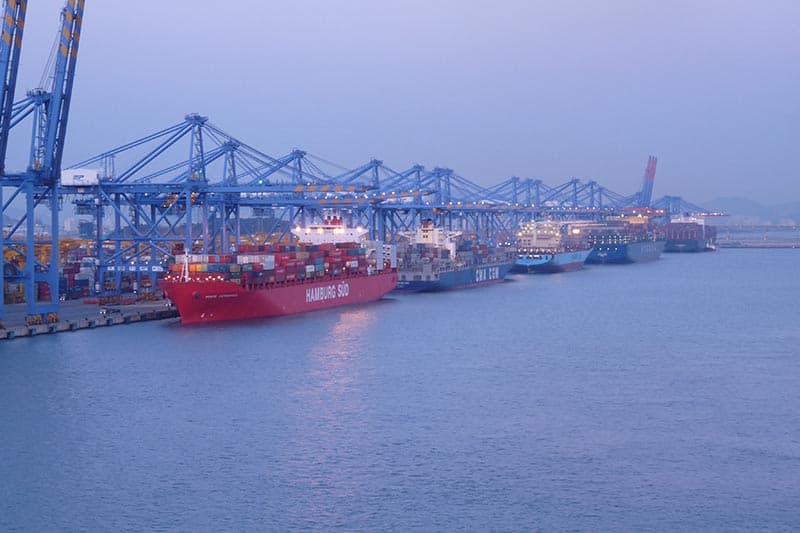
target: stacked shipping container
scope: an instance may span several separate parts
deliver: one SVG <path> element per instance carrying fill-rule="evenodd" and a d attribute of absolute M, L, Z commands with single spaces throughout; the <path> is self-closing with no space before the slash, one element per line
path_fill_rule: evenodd
<path fill-rule="evenodd" d="M 180 277 L 186 262 L 190 278 L 198 280 L 207 279 L 223 280 L 247 286 L 257 286 L 275 283 L 283 283 L 330 276 L 363 275 L 378 267 L 376 257 L 367 257 L 367 249 L 356 243 L 324 243 L 315 245 L 307 244 L 286 245 L 282 244 L 268 245 L 240 245 L 236 254 L 209 255 L 205 254 L 183 254 L 176 256 L 176 263 L 171 265 L 168 280 L 173 280 Z"/>
<path fill-rule="evenodd" d="M 508 261 L 510 256 L 508 252 L 485 244 L 481 244 L 468 240 L 464 240 L 459 243 L 455 257 L 451 257 L 451 253 L 448 248 L 426 243 L 409 244 L 398 247 L 399 268 L 406 271 L 420 268 L 422 264 L 432 263 L 435 271 L 442 271 L 491 264 L 501 261 Z"/>

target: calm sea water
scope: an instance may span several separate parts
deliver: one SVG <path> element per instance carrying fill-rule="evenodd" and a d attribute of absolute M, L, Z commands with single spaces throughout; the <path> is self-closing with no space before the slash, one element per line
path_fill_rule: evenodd
<path fill-rule="evenodd" d="M 589 267 L 573 274 L 516 277 L 501 286 L 441 294 L 393 296 L 375 304 L 241 324 L 188 327 L 165 321 L 14 340 L 0 344 L 0 530 L 51 531 L 177 530 L 181 531 L 390 530 L 478 531 L 581 530 L 797 530 L 800 523 L 800 250 L 722 250 L 703 255 L 667 255 L 653 264 Z"/>

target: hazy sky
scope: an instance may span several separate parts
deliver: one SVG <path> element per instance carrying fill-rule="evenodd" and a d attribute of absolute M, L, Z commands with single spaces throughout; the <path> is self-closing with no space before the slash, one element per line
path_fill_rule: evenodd
<path fill-rule="evenodd" d="M 454 1 L 420 0 L 394 2 L 329 0 L 270 2 L 264 0 L 135 2 L 87 0 L 64 162 L 71 163 L 181 121 L 186 113 L 198 111 L 227 132 L 277 157 L 297 147 L 353 168 L 376 156 L 398 171 L 415 164 L 446 166 L 482 185 L 493 185 L 513 175 L 538 178 L 553 186 L 572 178 L 591 179 L 626 195 L 638 190 L 648 154 L 659 158 L 654 197 L 672 193 L 698 203 L 720 196 L 742 196 L 771 203 L 800 199 L 800 174 L 795 158 L 800 142 L 800 2 L 795 0 L 741 1 Z M 38 83 L 56 31 L 61 0 L 36 0 L 29 4 L 17 99 Z M 9 155 L 9 167 L 19 168 L 15 156 Z"/>

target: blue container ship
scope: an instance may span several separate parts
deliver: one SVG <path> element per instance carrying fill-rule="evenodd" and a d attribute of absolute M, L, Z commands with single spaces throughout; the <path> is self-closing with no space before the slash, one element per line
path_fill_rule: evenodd
<path fill-rule="evenodd" d="M 596 244 L 587 258 L 586 262 L 592 264 L 603 264 L 616 263 L 620 264 L 653 261 L 659 259 L 665 245 L 665 240 L 653 240 L 651 241 L 644 241 L 611 243 L 604 243 Z"/>
<path fill-rule="evenodd" d="M 516 257 L 513 271 L 528 273 L 554 273 L 572 271 L 581 269 L 591 250 L 587 240 L 583 224 L 549 220 L 522 223 L 517 234 Z"/>
<path fill-rule="evenodd" d="M 593 248 L 586 261 L 590 264 L 607 264 L 611 263 L 620 264 L 653 261 L 659 259 L 664 249 L 666 241 L 657 237 L 648 220 L 642 218 L 624 219 L 609 222 L 601 226 L 590 229 L 588 239 Z"/>
<path fill-rule="evenodd" d="M 459 232 L 450 232 L 433 226 L 432 221 L 425 221 L 417 231 L 408 235 L 409 241 L 408 245 L 398 247 L 398 279 L 396 292 L 432 292 L 476 287 L 503 282 L 513 265 L 513 258 L 511 253 L 501 248 L 484 244 L 476 244 L 469 240 L 462 239 Z"/>
<path fill-rule="evenodd" d="M 404 269 L 399 272 L 396 292 L 429 292 L 462 289 L 503 282 L 512 267 L 512 262 L 502 262 L 494 264 L 484 264 L 446 269 L 432 266 L 429 270 L 422 268 L 418 270 L 412 269 Z"/>

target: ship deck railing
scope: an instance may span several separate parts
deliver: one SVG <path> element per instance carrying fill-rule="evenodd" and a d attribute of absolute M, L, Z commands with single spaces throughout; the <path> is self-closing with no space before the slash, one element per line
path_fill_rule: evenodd
<path fill-rule="evenodd" d="M 586 247 L 576 247 L 554 248 L 523 249 L 518 250 L 516 253 L 518 254 L 552 254 L 570 252 L 577 252 L 589 250 L 593 247 L 587 245 Z"/>

